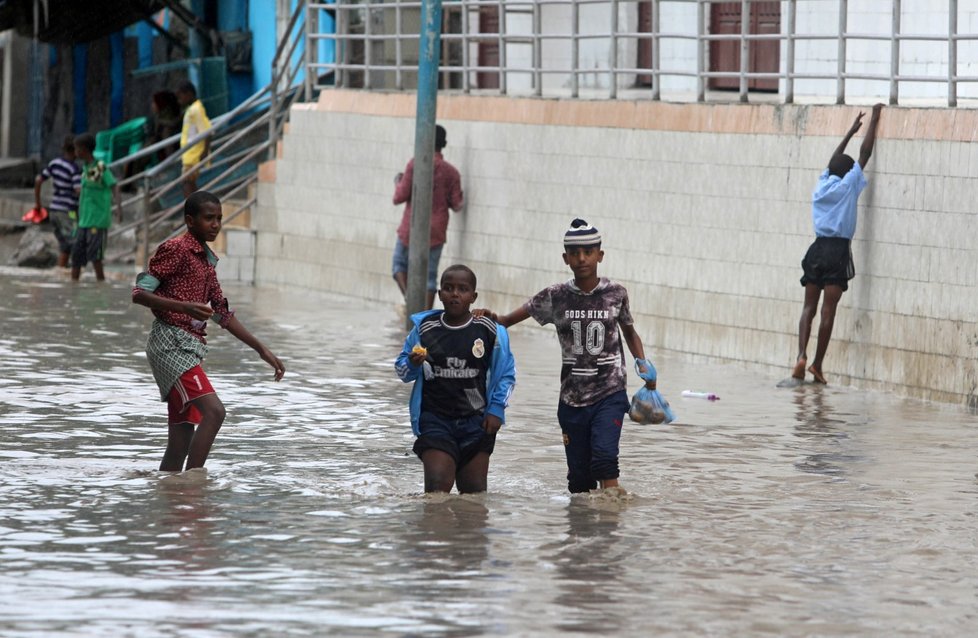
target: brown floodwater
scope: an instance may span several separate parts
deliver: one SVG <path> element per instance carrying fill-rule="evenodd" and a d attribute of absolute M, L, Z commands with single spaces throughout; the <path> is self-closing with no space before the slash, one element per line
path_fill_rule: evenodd
<path fill-rule="evenodd" d="M 881 635 L 968 635 L 978 623 L 976 521 L 978 431 L 966 409 L 839 387 L 776 388 L 779 378 L 738 366 L 694 362 L 679 354 L 654 353 L 663 392 L 679 417 L 673 425 L 624 426 L 621 482 L 634 495 L 627 501 L 603 496 L 568 497 L 556 411 L 559 350 L 552 332 L 518 326 L 511 331 L 519 382 L 491 464 L 489 493 L 476 497 L 424 497 L 407 414 L 408 387 L 395 377 L 392 364 L 404 337 L 401 316 L 390 306 L 296 290 L 226 286 L 242 321 L 285 361 L 289 372 L 280 384 L 252 351 L 215 326 L 210 331 L 211 354 L 205 365 L 229 413 L 204 472 L 167 478 L 156 471 L 165 443 L 165 415 L 143 354 L 150 314 L 131 304 L 126 278 L 73 285 L 55 271 L 1 269 L 0 282 L 0 633 L 5 637 L 96 636 L 234 636 Z M 684 389 L 717 393 L 719 402 L 680 398 Z"/>

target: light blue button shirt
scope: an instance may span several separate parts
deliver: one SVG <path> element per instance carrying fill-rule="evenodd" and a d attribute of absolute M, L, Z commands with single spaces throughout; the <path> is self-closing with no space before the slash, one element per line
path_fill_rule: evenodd
<path fill-rule="evenodd" d="M 821 175 L 813 193 L 812 204 L 812 217 L 816 237 L 837 237 L 852 239 L 855 232 L 857 219 L 857 200 L 859 195 L 866 186 L 867 182 L 859 163 L 855 162 L 849 172 L 842 178 L 830 174 L 827 168 Z"/>

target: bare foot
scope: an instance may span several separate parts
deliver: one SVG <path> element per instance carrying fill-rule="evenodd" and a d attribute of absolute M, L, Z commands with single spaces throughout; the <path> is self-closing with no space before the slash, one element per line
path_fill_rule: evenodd
<path fill-rule="evenodd" d="M 805 368 L 807 364 L 807 358 L 802 357 L 797 360 L 792 372 L 792 378 L 804 380 L 805 376 Z"/>
<path fill-rule="evenodd" d="M 820 370 L 813 365 L 808 368 L 808 372 L 812 374 L 816 383 L 825 384 L 827 385 L 827 381 Z"/>

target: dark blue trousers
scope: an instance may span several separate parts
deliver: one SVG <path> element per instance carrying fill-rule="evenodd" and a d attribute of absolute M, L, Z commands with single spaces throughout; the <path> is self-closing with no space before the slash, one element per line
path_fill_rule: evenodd
<path fill-rule="evenodd" d="M 571 493 L 586 492 L 597 487 L 599 481 L 619 478 L 619 446 L 622 424 L 630 405 L 627 393 L 621 390 L 589 406 L 574 407 L 561 402 L 558 407 L 558 421 L 562 430 L 568 469 L 568 488 Z"/>

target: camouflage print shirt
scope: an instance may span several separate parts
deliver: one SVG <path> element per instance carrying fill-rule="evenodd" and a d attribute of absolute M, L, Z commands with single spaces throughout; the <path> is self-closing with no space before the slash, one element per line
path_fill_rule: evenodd
<path fill-rule="evenodd" d="M 554 323 L 562 350 L 560 401 L 575 407 L 592 405 L 607 396 L 626 388 L 626 374 L 619 325 L 633 325 L 627 292 L 623 286 L 602 277 L 595 289 L 588 293 L 581 291 L 572 280 L 545 288 L 523 306 L 540 325 Z"/>

